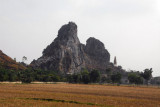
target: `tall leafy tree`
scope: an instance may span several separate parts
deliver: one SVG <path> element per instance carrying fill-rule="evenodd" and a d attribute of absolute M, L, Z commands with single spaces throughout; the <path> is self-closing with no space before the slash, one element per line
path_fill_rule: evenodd
<path fill-rule="evenodd" d="M 97 82 L 101 81 L 100 80 L 100 72 L 97 70 L 92 70 L 90 74 L 90 81 L 94 83 Z"/>
<path fill-rule="evenodd" d="M 142 84 L 143 82 L 143 81 L 142 77 L 138 75 L 135 73 L 131 73 L 128 75 L 128 79 L 130 83 L 138 84 Z"/>
<path fill-rule="evenodd" d="M 27 60 L 27 57 L 25 56 L 22 57 L 22 61 L 24 64 Z"/>
<path fill-rule="evenodd" d="M 141 74 L 144 79 L 146 80 L 146 84 L 148 85 L 148 81 L 150 80 L 152 76 L 152 71 L 153 73 L 152 68 L 148 69 L 146 69 L 143 71 L 145 72 Z"/>
<path fill-rule="evenodd" d="M 128 79 L 131 84 L 134 83 L 135 83 L 137 76 L 135 73 L 131 73 L 128 75 Z"/>
<path fill-rule="evenodd" d="M 86 69 L 82 72 L 81 73 L 81 80 L 83 83 L 88 84 L 90 82 L 90 78 L 89 73 L 87 69 Z"/>
<path fill-rule="evenodd" d="M 31 83 L 33 80 L 33 74 L 31 73 L 33 73 L 31 69 L 26 69 L 26 70 L 21 72 L 21 78 L 20 78 L 23 84 L 24 83 Z"/>
<path fill-rule="evenodd" d="M 79 74 L 75 74 L 74 73 L 73 78 L 74 83 L 79 83 L 80 81 L 80 79 L 81 75 Z"/>
<path fill-rule="evenodd" d="M 113 83 L 120 83 L 121 78 L 121 74 L 119 72 L 111 75 L 111 79 Z"/>

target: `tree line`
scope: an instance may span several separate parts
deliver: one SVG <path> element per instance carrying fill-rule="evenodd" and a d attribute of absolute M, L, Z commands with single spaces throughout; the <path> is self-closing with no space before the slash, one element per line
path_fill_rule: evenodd
<path fill-rule="evenodd" d="M 107 76 L 108 77 L 104 78 L 104 82 L 105 81 L 108 83 L 121 83 L 121 78 L 127 77 L 128 83 L 129 84 L 138 84 L 136 85 L 141 84 L 147 84 L 148 86 L 149 80 L 151 80 L 152 76 L 152 72 L 153 72 L 152 68 L 148 69 L 145 69 L 144 72 L 134 71 L 133 70 L 128 72 L 123 70 L 119 70 L 115 72 L 115 71 L 112 70 L 112 68 L 107 68 L 106 71 Z"/>
<path fill-rule="evenodd" d="M 24 83 L 31 83 L 32 81 L 49 82 L 61 82 L 78 83 L 82 83 L 86 84 L 91 83 L 116 83 L 121 84 L 121 80 L 123 77 L 123 73 L 125 72 L 115 72 L 111 70 L 113 69 L 107 68 L 105 74 L 108 76 L 104 76 L 97 70 L 93 70 L 89 72 L 87 69 L 83 69 L 82 72 L 76 73 L 71 75 L 71 74 L 62 75 L 59 71 L 48 71 L 40 69 L 34 69 L 29 67 L 25 70 L 18 71 L 16 70 L 12 70 L 6 69 L 1 66 L 0 67 L 0 81 L 21 81 Z M 132 71 L 127 73 L 127 78 L 130 84 L 142 84 L 145 82 L 147 85 L 148 83 L 152 76 L 152 69 L 145 69 L 144 72 L 134 72 Z"/>
<path fill-rule="evenodd" d="M 66 78 L 57 73 L 58 72 L 52 71 L 45 71 L 40 69 L 36 69 L 28 68 L 29 69 L 19 71 L 15 70 L 10 70 L 2 68 L 0 68 L 0 81 L 11 81 L 9 82 L 18 81 L 22 81 L 24 83 L 31 83 L 33 81 L 49 82 L 55 82 L 62 81 L 66 81 Z"/>

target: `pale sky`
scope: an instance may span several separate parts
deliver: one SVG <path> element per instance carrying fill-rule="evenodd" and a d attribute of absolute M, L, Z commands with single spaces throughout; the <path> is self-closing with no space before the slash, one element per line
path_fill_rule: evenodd
<path fill-rule="evenodd" d="M 116 56 L 118 65 L 121 65 L 124 69 L 129 70 L 129 69 L 142 71 L 146 68 L 153 68 L 153 76 L 160 76 L 160 0 L 0 0 L 0 49 L 5 53 L 11 57 L 17 59 L 17 61 L 22 61 L 22 57 L 25 56 L 29 59 L 27 63 L 29 63 L 34 59 L 39 58 L 42 54 L 43 49 L 48 45 L 56 38 L 58 31 L 62 25 L 66 24 L 70 21 L 75 22 L 78 26 L 78 36 L 81 42 L 85 44 L 87 39 L 90 37 L 94 37 L 98 39 L 104 43 L 106 48 L 111 55 L 111 62 L 113 62 L 114 55 Z"/>

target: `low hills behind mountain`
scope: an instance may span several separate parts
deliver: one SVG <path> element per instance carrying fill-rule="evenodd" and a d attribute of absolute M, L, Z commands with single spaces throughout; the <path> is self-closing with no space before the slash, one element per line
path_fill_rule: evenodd
<path fill-rule="evenodd" d="M 26 67 L 19 63 L 14 60 L 10 57 L 5 54 L 0 50 L 0 67 L 7 69 L 16 70 L 22 70 L 26 69 Z"/>

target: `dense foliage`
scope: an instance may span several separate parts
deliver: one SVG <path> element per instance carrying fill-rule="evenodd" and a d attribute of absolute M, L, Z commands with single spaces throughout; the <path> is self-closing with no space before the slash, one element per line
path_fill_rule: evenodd
<path fill-rule="evenodd" d="M 146 84 L 148 84 L 148 81 L 151 79 L 152 75 L 152 71 L 153 73 L 152 68 L 148 69 L 146 69 L 143 71 L 145 72 L 140 75 L 146 80 Z"/>
<path fill-rule="evenodd" d="M 121 74 L 120 73 L 116 73 L 111 75 L 111 79 L 113 83 L 120 83 L 121 78 Z"/>
<path fill-rule="evenodd" d="M 85 83 L 86 84 L 91 83 L 95 83 L 100 81 L 100 75 L 99 71 L 95 70 L 93 70 L 89 73 L 87 69 L 84 69 L 83 71 L 77 74 L 69 75 L 67 76 L 67 80 L 71 83 Z"/>
<path fill-rule="evenodd" d="M 9 70 L 2 68 L 0 68 L 0 81 L 22 81 L 24 83 L 29 83 L 33 81 L 37 81 L 50 82 L 65 81 L 66 79 L 62 76 L 57 73 L 58 72 L 50 71 L 46 71 L 39 69 L 33 69 L 29 68 L 25 70 L 21 71 Z"/>
<path fill-rule="evenodd" d="M 71 83 L 84 83 L 86 84 L 91 83 L 95 83 L 100 81 L 100 75 L 99 71 L 95 70 L 94 70 L 89 73 L 88 70 L 84 69 L 81 73 L 70 75 L 65 75 L 67 76 L 61 75 L 57 72 L 53 71 L 47 71 L 39 69 L 33 69 L 29 68 L 25 70 L 22 71 L 8 70 L 1 67 L 0 70 L 0 81 L 22 81 L 24 83 L 31 83 L 33 81 L 50 82 L 67 81 Z"/>
<path fill-rule="evenodd" d="M 135 73 L 130 73 L 128 76 L 128 78 L 129 82 L 133 84 L 133 83 L 136 84 L 143 84 L 143 78 L 139 75 Z"/>
<path fill-rule="evenodd" d="M 93 70 L 89 72 L 86 68 L 82 71 L 78 73 L 74 74 L 70 75 L 72 74 L 64 75 L 58 73 L 60 72 L 56 71 L 48 71 L 39 69 L 35 69 L 28 67 L 28 68 L 24 70 L 20 70 L 6 69 L 0 64 L 0 81 L 21 81 L 24 83 L 31 83 L 32 81 L 49 82 L 57 82 L 62 81 L 60 82 L 78 83 L 82 83 L 86 84 L 91 83 L 121 83 L 123 78 L 124 78 L 124 74 L 126 74 L 130 84 L 143 84 L 145 81 L 147 85 L 148 83 L 152 76 L 152 69 L 145 69 L 144 72 L 138 72 L 140 71 L 135 72 L 131 71 L 132 72 L 129 72 L 117 71 L 122 69 L 123 68 L 117 67 L 116 71 L 112 71 L 114 70 L 111 68 L 106 69 L 106 71 L 105 75 L 99 74 L 101 73 L 97 70 Z"/>

